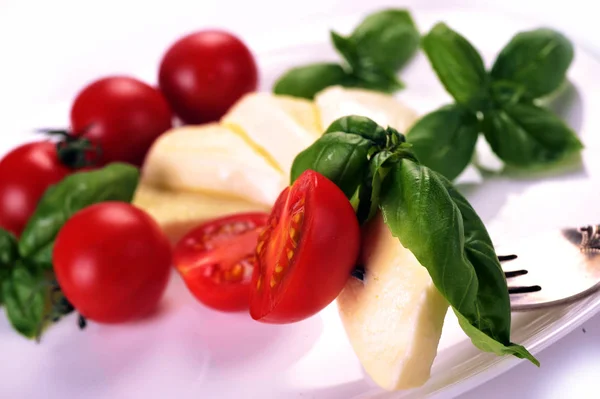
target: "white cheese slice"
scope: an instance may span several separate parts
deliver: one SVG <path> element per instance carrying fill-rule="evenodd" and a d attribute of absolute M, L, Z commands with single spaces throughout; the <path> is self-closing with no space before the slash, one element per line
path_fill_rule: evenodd
<path fill-rule="evenodd" d="M 288 184 L 287 177 L 272 166 L 241 137 L 231 130 L 215 123 L 205 125 L 180 127 L 164 134 L 155 142 L 147 157 L 142 170 L 142 182 L 156 187 L 178 191 L 199 192 L 240 199 L 269 206 L 273 204 L 280 193 Z"/>
<path fill-rule="evenodd" d="M 430 370 L 436 354 L 448 305 L 446 301 L 435 287 L 427 271 L 416 259 L 412 253 L 401 245 L 398 239 L 392 236 L 382 217 L 378 216 L 367 226 L 364 237 L 363 250 L 365 273 L 364 282 L 352 277 L 337 299 L 340 316 L 352 346 L 365 370 L 378 385 L 389 390 L 414 388 L 423 385 L 430 377 Z"/>
<path fill-rule="evenodd" d="M 277 168 L 287 176 L 289 176 L 292 164 L 297 154 L 309 146 L 321 136 L 322 130 L 315 105 L 311 101 L 284 96 L 277 96 L 270 93 L 262 92 L 248 94 L 238 101 L 221 120 L 222 124 L 234 130 L 240 135 Z"/>
<path fill-rule="evenodd" d="M 341 117 L 349 115 L 356 115 L 368 117 L 380 125 L 384 127 L 390 126 L 396 129 L 401 133 L 405 133 L 408 129 L 418 118 L 418 113 L 394 97 L 383 93 L 363 89 L 345 88 L 338 86 L 332 86 L 322 91 L 315 96 L 315 102 L 319 110 L 322 125 L 325 131 L 332 122 Z"/>

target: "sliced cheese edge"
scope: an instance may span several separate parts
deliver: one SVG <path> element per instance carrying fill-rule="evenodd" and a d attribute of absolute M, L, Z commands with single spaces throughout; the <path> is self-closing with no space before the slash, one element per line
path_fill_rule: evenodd
<path fill-rule="evenodd" d="M 401 245 L 398 239 L 393 237 L 380 216 L 366 228 L 363 248 L 364 252 L 365 278 L 364 283 L 352 277 L 337 299 L 339 313 L 353 349 L 368 375 L 380 386 L 389 390 L 414 388 L 422 385 L 429 379 L 431 367 L 436 355 L 448 304 L 433 284 L 427 270 L 421 266 L 412 253 Z"/>
<path fill-rule="evenodd" d="M 288 185 L 287 176 L 274 168 L 242 138 L 232 130 L 216 123 L 203 125 L 180 127 L 164 134 L 154 143 L 146 159 L 142 172 L 142 183 L 160 188 L 176 191 L 187 191 L 240 199 L 251 202 L 269 206 L 273 204 L 279 194 Z"/>
<path fill-rule="evenodd" d="M 318 113 L 316 107 L 312 101 L 284 96 L 276 96 L 270 93 L 260 92 L 247 94 L 235 104 L 221 120 L 222 125 L 230 128 L 238 133 L 271 163 L 287 176 L 289 176 L 292 164 L 297 154 L 315 142 L 322 133 L 320 122 L 317 118 Z"/>

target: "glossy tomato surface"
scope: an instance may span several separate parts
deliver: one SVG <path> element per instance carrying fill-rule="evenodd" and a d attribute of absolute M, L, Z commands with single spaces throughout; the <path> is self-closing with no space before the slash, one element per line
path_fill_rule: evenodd
<path fill-rule="evenodd" d="M 116 76 L 103 78 L 92 83 L 86 87 L 77 95 L 71 110 L 71 128 L 74 135 L 82 135 L 87 138 L 93 143 L 100 146 L 102 150 L 101 165 L 116 161 L 126 162 L 138 166 L 142 164 L 148 150 L 157 137 L 172 127 L 172 113 L 166 101 L 160 91 L 136 79 L 123 76 Z"/>
<path fill-rule="evenodd" d="M 191 292 L 200 302 L 212 308 L 223 311 L 238 311 L 248 309 L 249 303 L 249 290 L 254 264 L 255 250 L 259 235 L 266 223 L 269 215 L 265 213 L 244 213 L 229 216 L 210 221 L 192 230 L 181 239 L 174 249 L 174 264 Z"/>
<path fill-rule="evenodd" d="M 359 253 L 360 237 L 359 225 L 353 209 L 343 192 L 332 182 L 317 172 L 307 170 L 291 186 L 282 192 L 275 204 L 266 228 L 259 239 L 256 249 L 257 258 L 251 286 L 250 312 L 253 319 L 270 323 L 291 323 L 310 317 L 331 303 L 342 290 L 351 274 Z"/>
<path fill-rule="evenodd" d="M 29 218 L 35 210 L 40 199 L 48 187 L 60 181 L 72 171 L 62 164 L 57 155 L 55 143 L 45 142 L 39 142 L 29 143 L 16 148 L 6 155 L 0 162 L 0 227 L 10 231 L 17 236 L 21 234 Z"/>
<path fill-rule="evenodd" d="M 255 59 L 246 45 L 237 37 L 227 32 L 218 30 L 206 30 L 187 35 L 172 45 L 164 55 L 159 69 L 159 85 L 173 110 L 182 121 L 188 124 L 197 124 L 219 120 L 233 104 L 245 94 L 257 90 L 258 74 Z"/>
<path fill-rule="evenodd" d="M 57 236 L 53 253 L 53 262 L 57 280 L 66 297 L 83 316 L 97 322 L 110 323 L 123 322 L 146 316 L 155 309 L 165 290 L 171 269 L 171 248 L 168 240 L 156 222 L 143 211 L 127 203 L 121 202 L 104 202 L 86 208 L 78 212 L 67 221 Z"/>

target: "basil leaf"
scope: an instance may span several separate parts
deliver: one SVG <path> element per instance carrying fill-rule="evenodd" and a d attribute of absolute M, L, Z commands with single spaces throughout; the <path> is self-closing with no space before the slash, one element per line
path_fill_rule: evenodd
<path fill-rule="evenodd" d="M 347 81 L 347 74 L 340 65 L 332 63 L 319 63 L 298 67 L 291 69 L 281 77 L 279 78 L 274 87 L 273 92 L 280 95 L 287 95 L 309 99 L 313 99 L 317 93 L 330 86 L 341 85 Z"/>
<path fill-rule="evenodd" d="M 361 182 L 368 163 L 368 154 L 374 143 L 358 135 L 339 132 L 325 134 L 309 147 L 296 156 L 291 169 L 291 180 L 292 184 L 305 170 L 314 170 L 331 180 L 344 192 L 348 199 L 352 198 Z"/>
<path fill-rule="evenodd" d="M 2 295 L 2 284 L 10 275 L 15 265 L 19 258 L 18 247 L 17 240 L 13 234 L 5 230 L 0 228 L 0 306 L 3 302 Z"/>
<path fill-rule="evenodd" d="M 414 124 L 407 134 L 407 141 L 412 144 L 412 149 L 421 163 L 452 180 L 456 178 L 466 167 L 470 162 L 473 156 L 479 132 L 479 122 L 475 114 L 457 105 L 448 105 L 426 115 Z"/>
<path fill-rule="evenodd" d="M 48 189 L 44 194 L 21 236 L 19 243 L 19 251 L 22 257 L 27 258 L 35 257 L 38 252 L 47 250 L 66 221 L 76 212 L 93 204 L 106 201 L 131 201 L 138 183 L 139 175 L 138 169 L 127 164 L 113 163 L 101 169 L 87 172 L 74 173 Z"/>
<path fill-rule="evenodd" d="M 340 55 L 348 64 L 352 70 L 359 65 L 359 57 L 355 42 L 349 37 L 345 37 L 341 35 L 334 31 L 330 31 L 330 37 L 334 47 Z"/>
<path fill-rule="evenodd" d="M 336 132 L 343 132 L 358 135 L 364 138 L 372 141 L 379 146 L 385 146 L 388 140 L 388 132 L 371 119 L 363 116 L 351 115 L 339 118 L 331 123 L 324 134 L 328 134 Z"/>
<path fill-rule="evenodd" d="M 2 287 L 3 297 L 7 316 L 13 328 L 26 337 L 31 338 L 35 338 L 41 334 L 45 311 L 48 289 L 44 281 L 43 274 L 39 272 L 35 273 L 30 272 L 25 266 L 19 264 L 12 272 L 9 278 L 2 282 Z"/>
<path fill-rule="evenodd" d="M 409 12 L 402 9 L 386 9 L 372 14 L 365 18 L 361 24 L 355 29 L 351 36 L 359 56 L 359 64 L 354 66 L 359 74 L 363 71 L 374 69 L 390 73 L 395 73 L 403 67 L 418 50 L 420 42 L 420 34 Z"/>
<path fill-rule="evenodd" d="M 364 180 L 359 189 L 359 197 L 360 201 L 357 211 L 357 218 L 362 225 L 374 216 L 379 208 L 380 196 L 381 189 L 383 182 L 386 177 L 390 167 L 398 158 L 394 153 L 388 150 L 382 150 L 374 155 L 369 162 L 369 170 Z"/>
<path fill-rule="evenodd" d="M 59 287 L 52 272 L 45 272 L 38 269 L 30 269 L 21 263 L 16 266 L 9 277 L 2 284 L 3 296 L 7 316 L 13 328 L 25 337 L 39 340 L 44 330 L 52 323 L 57 321 L 74 310 L 73 306 L 67 301 Z"/>
<path fill-rule="evenodd" d="M 484 116 L 484 123 L 483 128 L 485 136 L 495 154 L 507 164 L 522 167 L 551 163 L 560 160 L 568 154 L 581 150 L 583 146 L 573 131 L 558 117 L 548 110 L 532 104 L 518 103 L 516 104 L 506 104 L 503 109 L 495 109 L 487 111 Z"/>
<path fill-rule="evenodd" d="M 365 74 L 361 75 L 349 74 L 342 84 L 342 86 L 349 88 L 357 88 L 375 91 L 390 94 L 402 89 L 406 86 L 393 74 L 389 74 L 381 72 L 375 72 L 369 75 Z"/>
<path fill-rule="evenodd" d="M 488 97 L 487 93 L 488 77 L 481 57 L 477 50 L 462 36 L 443 23 L 437 23 L 422 40 L 423 48 L 432 66 L 448 93 L 452 95 L 457 102 L 473 110 L 480 110 Z"/>
<path fill-rule="evenodd" d="M 391 169 L 381 197 L 381 207 L 384 218 L 393 235 L 399 238 L 403 246 L 410 250 L 422 265 L 426 267 L 436 287 L 454 309 L 465 332 L 479 349 L 493 352 L 499 355 L 510 354 L 520 358 L 525 358 L 539 365 L 538 361 L 524 348 L 510 342 L 511 312 L 506 281 L 485 227 L 468 202 L 455 190 L 447 179 L 428 168 L 408 159 L 402 159 Z"/>
<path fill-rule="evenodd" d="M 565 36 L 558 32 L 550 29 L 543 28 L 519 33 L 505 46 L 498 56 L 491 70 L 491 77 L 496 80 L 504 80 L 512 82 L 522 87 L 531 96 L 535 98 L 547 95 L 555 90 L 565 81 L 566 73 L 574 57 L 574 50 L 572 44 Z"/>

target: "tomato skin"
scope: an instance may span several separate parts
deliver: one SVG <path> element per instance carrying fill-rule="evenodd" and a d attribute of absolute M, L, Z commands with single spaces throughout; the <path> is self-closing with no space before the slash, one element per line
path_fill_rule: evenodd
<path fill-rule="evenodd" d="M 100 79 L 86 86 L 76 97 L 71 110 L 71 128 L 74 135 L 81 135 L 87 138 L 93 143 L 100 146 L 102 150 L 101 165 L 116 161 L 126 162 L 138 166 L 142 165 L 146 154 L 156 138 L 172 127 L 172 114 L 167 102 L 158 90 L 136 79 L 124 76 L 113 76 Z"/>
<path fill-rule="evenodd" d="M 284 190 L 275 204 L 267 225 L 273 226 L 272 230 L 266 230 L 263 236 L 264 242 L 257 245 L 257 261 L 251 287 L 250 312 L 253 319 L 263 322 L 280 324 L 296 322 L 312 316 L 330 304 L 341 292 L 351 274 L 359 254 L 360 242 L 360 229 L 354 210 L 342 191 L 332 182 L 316 172 L 308 170 L 299 177 L 291 188 Z M 284 257 L 290 247 L 288 238 L 294 236 L 298 237 L 292 257 Z M 286 213 L 294 221 L 295 209 L 302 216 L 296 220 L 303 220 L 297 224 L 291 223 L 286 226 Z M 277 256 L 283 247 L 283 256 Z M 282 270 L 277 274 L 278 264 Z M 286 259 L 291 259 L 288 264 L 284 263 Z"/>
<path fill-rule="evenodd" d="M 6 155 L 0 162 L 0 226 L 19 237 L 28 220 L 35 210 L 40 199 L 49 186 L 58 182 L 71 173 L 70 169 L 63 165 L 58 158 L 55 143 L 43 141 L 30 143 L 19 146 Z"/>
<path fill-rule="evenodd" d="M 206 222 L 188 232 L 176 245 L 173 258 L 175 266 L 190 291 L 198 301 L 209 307 L 220 311 L 231 312 L 247 310 L 249 305 L 249 289 L 253 266 L 253 257 L 259 234 L 267 221 L 269 215 L 265 213 L 255 212 L 230 215 Z M 241 274 L 237 277 L 232 273 L 236 267 Z"/>
<path fill-rule="evenodd" d="M 258 82 L 258 73 L 256 63 L 252 54 L 246 45 L 239 39 L 230 33 L 219 30 L 206 30 L 190 34 L 177 41 L 166 52 L 161 62 L 159 73 L 159 86 L 176 114 L 186 124 L 197 124 L 215 121 L 221 118 L 233 104 L 245 94 L 256 90 Z"/>
<path fill-rule="evenodd" d="M 156 308 L 167 286 L 171 268 L 171 248 L 168 240 L 156 222 L 143 211 L 127 203 L 110 201 L 93 205 L 78 212 L 68 220 L 58 234 L 53 252 L 53 262 L 57 280 L 66 297 L 83 316 L 97 322 L 106 323 L 117 323 L 133 320 L 149 314 Z"/>

